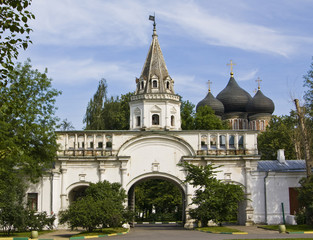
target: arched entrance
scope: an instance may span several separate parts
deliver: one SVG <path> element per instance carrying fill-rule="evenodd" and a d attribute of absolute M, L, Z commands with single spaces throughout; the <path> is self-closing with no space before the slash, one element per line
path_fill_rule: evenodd
<path fill-rule="evenodd" d="M 69 204 L 70 204 L 74 201 L 75 201 L 79 198 L 85 196 L 85 191 L 88 187 L 88 185 L 79 185 L 81 186 L 77 186 L 70 190 L 69 194 L 68 195 Z"/>
<path fill-rule="evenodd" d="M 179 180 L 169 176 L 161 175 L 147 174 L 144 176 L 139 177 L 129 183 L 128 194 L 128 207 L 134 211 L 136 216 L 133 223 L 133 227 L 135 225 L 134 222 L 139 221 L 145 221 L 154 222 L 167 221 L 165 222 L 174 221 L 178 221 L 184 224 L 185 222 L 186 215 L 185 211 L 186 207 L 186 188 L 184 184 Z M 146 212 L 141 210 L 142 204 L 145 200 L 150 199 L 145 204 L 144 209 L 150 209 Z M 149 194 L 149 197 L 145 198 L 144 199 L 143 194 Z M 168 204 L 163 202 L 168 200 Z M 136 198 L 138 203 L 136 206 Z M 148 189 L 145 193 L 144 191 Z M 152 197 L 153 199 L 148 198 Z"/>

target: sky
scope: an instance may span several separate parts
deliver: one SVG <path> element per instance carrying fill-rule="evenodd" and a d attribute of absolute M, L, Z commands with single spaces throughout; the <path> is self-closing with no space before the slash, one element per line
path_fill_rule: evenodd
<path fill-rule="evenodd" d="M 31 37 L 33 44 L 25 51 L 20 52 L 19 62 L 31 58 L 33 67 L 43 72 L 47 68 L 54 87 L 62 92 L 56 103 L 57 109 L 56 114 L 61 120 L 66 119 L 72 123 L 77 131 L 84 128 L 83 120 L 87 105 L 97 89 L 100 79 L 105 78 L 108 83 L 108 96 L 118 96 L 135 90 L 135 79 L 140 76 L 152 38 L 153 22 L 148 20 L 150 15 L 155 14 L 158 38 L 170 76 L 175 80 L 174 89 L 182 98 L 196 104 L 206 96 L 208 89 L 208 80 L 212 81 L 211 92 L 215 96 L 226 87 L 230 77 L 230 60 L 234 61 L 233 72 L 237 83 L 253 97 L 258 86 L 257 79 L 262 79 L 260 87 L 264 95 L 272 99 L 275 105 L 274 115 L 287 115 L 294 106 L 292 99 L 302 97 L 305 90 L 303 86 L 303 77 L 311 67 L 313 52 L 313 12 L 313 0 L 275 0 L 271 1 L 257 0 L 212 0 L 208 1 L 194 0 L 39 0 L 33 0 L 30 10 L 35 14 L 36 19 L 29 24 L 33 30 Z"/>

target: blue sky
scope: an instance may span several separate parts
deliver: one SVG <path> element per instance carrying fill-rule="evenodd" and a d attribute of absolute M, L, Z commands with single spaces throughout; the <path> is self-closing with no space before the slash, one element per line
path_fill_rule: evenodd
<path fill-rule="evenodd" d="M 152 24 L 147 18 L 155 12 L 159 41 L 170 75 L 175 81 L 175 92 L 195 104 L 204 98 L 207 92 L 207 80 L 213 82 L 211 86 L 214 97 L 228 84 L 230 68 L 227 64 L 232 59 L 234 63 L 234 76 L 239 85 L 253 96 L 258 84 L 254 81 L 259 77 L 261 81 L 261 91 L 275 102 L 275 115 L 287 114 L 294 108 L 292 98 L 300 98 L 303 94 L 303 76 L 309 70 L 313 54 L 313 12 L 313 0 L 276 0 L 272 1 L 250 0 L 212 0 L 208 1 L 176 0 L 57 0 L 34 0 L 31 9 L 37 18 L 31 25 L 34 31 L 31 35 L 33 42 L 26 52 L 21 52 L 19 61 L 31 58 L 33 67 L 43 71 L 47 66 L 49 75 L 53 80 L 53 86 L 64 93 L 57 100 L 57 117 L 71 121 L 77 130 L 83 129 L 83 119 L 88 102 L 95 92 L 100 78 L 106 78 L 108 85 L 108 94 L 115 96 L 135 90 L 135 78 L 139 77 L 151 42 Z"/>

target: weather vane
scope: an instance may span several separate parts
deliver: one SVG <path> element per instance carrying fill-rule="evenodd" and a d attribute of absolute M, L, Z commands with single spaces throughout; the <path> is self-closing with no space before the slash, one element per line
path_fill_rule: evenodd
<path fill-rule="evenodd" d="M 155 12 L 154 15 L 149 15 L 149 20 L 153 21 L 155 23 L 153 25 L 155 29 L 156 24 L 155 19 Z"/>

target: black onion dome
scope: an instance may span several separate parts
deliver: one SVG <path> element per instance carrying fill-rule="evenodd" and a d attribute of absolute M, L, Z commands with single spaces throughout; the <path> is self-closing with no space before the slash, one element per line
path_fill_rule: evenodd
<path fill-rule="evenodd" d="M 272 114 L 274 111 L 275 107 L 273 101 L 269 98 L 264 95 L 261 91 L 262 90 L 258 90 L 254 97 L 252 99 L 248 104 L 247 107 L 247 111 L 251 113 L 267 113 Z"/>
<path fill-rule="evenodd" d="M 248 103 L 252 98 L 249 93 L 244 90 L 240 87 L 232 76 L 231 77 L 226 87 L 218 94 L 216 98 L 222 102 L 224 106 L 225 112 L 225 113 L 234 112 L 246 112 L 246 107 Z"/>
<path fill-rule="evenodd" d="M 213 96 L 211 92 L 208 92 L 208 93 L 205 98 L 198 103 L 196 107 L 196 109 L 197 111 L 199 107 L 205 106 L 209 106 L 215 111 L 215 115 L 222 116 L 224 112 L 224 107 L 221 101 L 220 101 Z"/>

